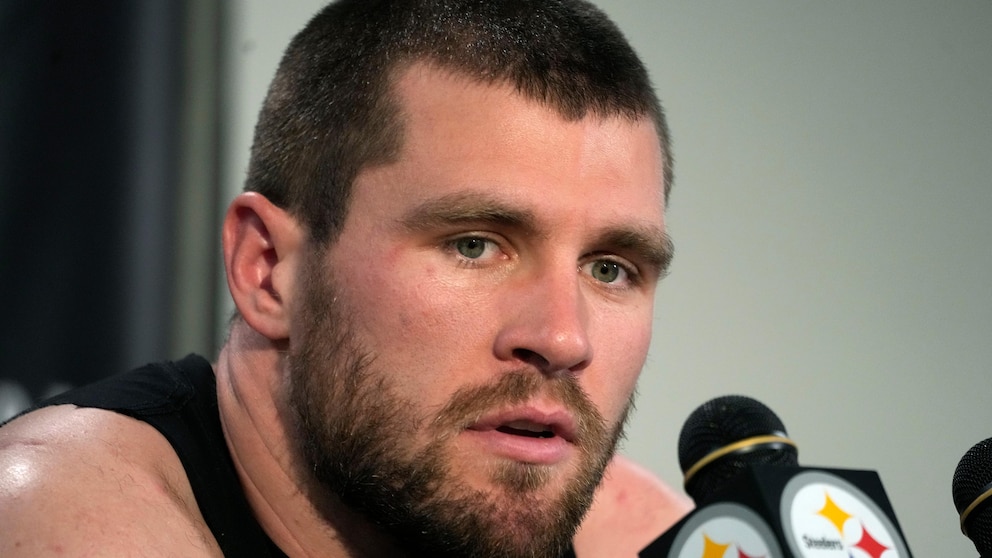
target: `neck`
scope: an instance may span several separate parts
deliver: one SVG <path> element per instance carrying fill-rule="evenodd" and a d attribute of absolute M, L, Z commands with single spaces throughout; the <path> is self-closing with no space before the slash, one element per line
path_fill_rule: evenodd
<path fill-rule="evenodd" d="M 289 556 L 355 557 L 398 556 L 397 549 L 388 547 L 384 536 L 362 518 L 341 504 L 334 495 L 320 490 L 307 465 L 302 463 L 295 439 L 285 352 L 242 322 L 235 324 L 215 366 L 220 416 L 227 444 L 249 503 L 262 527 L 273 541 Z"/>

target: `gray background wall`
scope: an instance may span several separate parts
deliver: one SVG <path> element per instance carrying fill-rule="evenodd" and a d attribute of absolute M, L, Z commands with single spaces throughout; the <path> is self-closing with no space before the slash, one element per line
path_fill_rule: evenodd
<path fill-rule="evenodd" d="M 675 142 L 677 180 L 669 214 L 678 253 L 672 274 L 659 289 L 654 346 L 640 385 L 640 398 L 625 450 L 675 485 L 681 485 L 675 446 L 683 420 L 696 406 L 717 395 L 743 392 L 775 408 L 799 446 L 802 464 L 878 469 L 916 556 L 973 556 L 975 551 L 959 531 L 950 493 L 951 475 L 958 460 L 971 445 L 992 435 L 989 365 L 992 360 L 992 186 L 992 4 L 986 0 L 930 1 L 704 1 L 599 0 L 647 61 L 669 116 Z M 229 42 L 231 111 L 226 169 L 228 197 L 241 186 L 256 112 L 283 46 L 322 2 L 275 3 L 264 0 L 243 0 L 232 5 Z"/>

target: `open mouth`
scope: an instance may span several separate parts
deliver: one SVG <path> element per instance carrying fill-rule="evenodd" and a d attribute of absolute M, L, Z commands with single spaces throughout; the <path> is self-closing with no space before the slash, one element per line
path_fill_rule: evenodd
<path fill-rule="evenodd" d="M 522 463 L 541 465 L 553 465 L 562 463 L 569 459 L 576 439 L 574 421 L 565 411 L 557 411 L 544 412 L 525 408 L 500 412 L 484 417 L 467 428 L 473 439 L 477 440 L 485 455 L 494 455 Z"/>
<path fill-rule="evenodd" d="M 497 431 L 502 433 L 507 434 L 532 438 L 551 438 L 556 435 L 549 426 L 517 421 L 502 425 L 496 428 Z"/>

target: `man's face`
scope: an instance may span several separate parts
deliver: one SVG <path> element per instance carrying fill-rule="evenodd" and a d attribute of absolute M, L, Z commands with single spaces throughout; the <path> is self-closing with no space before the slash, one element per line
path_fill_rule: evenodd
<path fill-rule="evenodd" d="M 650 341 L 654 288 L 670 254 L 664 231 L 661 154 L 652 122 L 589 116 L 573 123 L 505 86 L 483 85 L 418 64 L 402 74 L 396 86 L 404 125 L 403 147 L 395 162 L 364 170 L 356 179 L 344 229 L 329 251 L 314 256 L 304 270 L 290 351 L 294 405 L 300 415 L 305 454 L 322 485 L 392 534 L 400 544 L 441 555 L 549 556 L 569 541 L 615 448 Z"/>

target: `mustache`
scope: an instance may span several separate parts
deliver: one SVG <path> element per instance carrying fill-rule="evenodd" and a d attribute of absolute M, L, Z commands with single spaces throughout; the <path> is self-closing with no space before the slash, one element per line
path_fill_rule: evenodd
<path fill-rule="evenodd" d="M 608 436 L 608 428 L 605 420 L 580 385 L 575 377 L 569 375 L 550 377 L 532 370 L 522 370 L 506 373 L 491 383 L 464 387 L 456 391 L 432 422 L 432 427 L 442 433 L 458 432 L 478 421 L 486 412 L 524 402 L 539 396 L 558 404 L 573 414 L 577 422 L 577 439 L 580 444 L 601 440 Z"/>

